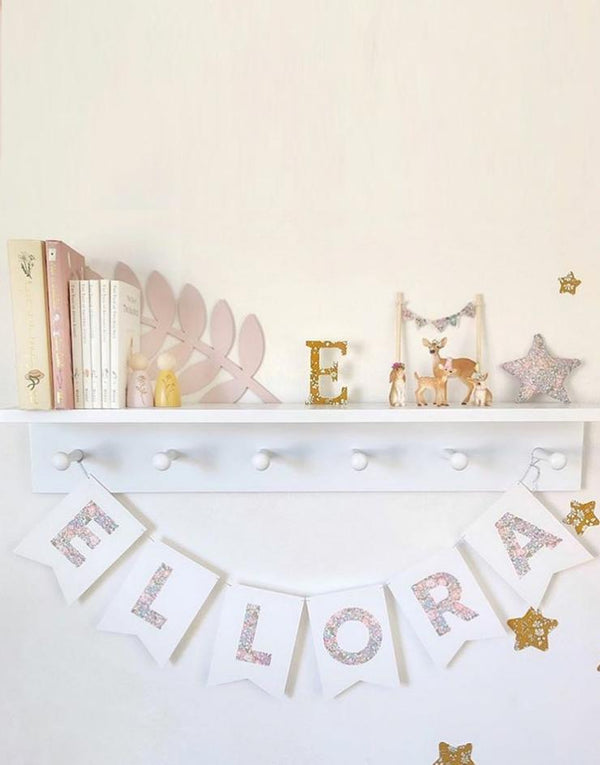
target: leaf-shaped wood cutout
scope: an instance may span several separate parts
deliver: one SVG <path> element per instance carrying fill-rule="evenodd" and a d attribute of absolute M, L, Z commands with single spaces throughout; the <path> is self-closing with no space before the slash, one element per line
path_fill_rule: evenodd
<path fill-rule="evenodd" d="M 245 372 L 251 377 L 255 374 L 263 361 L 265 349 L 265 341 L 262 328 L 256 316 L 252 314 L 244 319 L 239 332 L 238 343 L 238 348 L 240 363 Z"/>
<path fill-rule="evenodd" d="M 153 271 L 148 278 L 146 285 L 146 296 L 148 305 L 159 325 L 171 327 L 175 317 L 176 305 L 174 296 L 171 287 L 163 276 L 158 271 Z"/>
<path fill-rule="evenodd" d="M 174 357 L 175 361 L 174 369 L 177 371 L 186 365 L 193 351 L 194 347 L 191 343 L 185 342 L 181 342 L 165 350 Z M 157 362 L 157 358 L 155 358 L 149 366 L 148 369 L 148 375 L 152 380 L 156 379 L 158 373 Z"/>
<path fill-rule="evenodd" d="M 140 298 L 141 302 L 140 305 L 143 315 L 144 296 L 144 292 L 136 275 L 128 265 L 119 261 L 116 266 L 114 272 L 114 279 L 119 280 L 138 288 L 140 291 Z"/>
<path fill-rule="evenodd" d="M 207 359 L 195 363 L 186 368 L 178 377 L 181 394 L 185 395 L 197 393 L 212 382 L 219 372 L 221 368 L 219 363 L 211 359 Z"/>
<path fill-rule="evenodd" d="M 148 278 L 146 286 L 146 297 L 148 305 L 156 321 L 156 328 L 142 337 L 142 352 L 150 358 L 154 356 L 160 351 L 166 337 L 172 327 L 175 316 L 176 306 L 174 295 L 168 283 L 160 273 L 153 271 Z"/>
<path fill-rule="evenodd" d="M 187 285 L 182 292 L 180 307 L 176 302 L 168 283 L 159 273 L 154 272 L 148 280 L 145 293 L 146 303 L 153 315 L 142 315 L 142 324 L 152 328 L 141 337 L 141 350 L 150 360 L 159 353 L 166 342 L 175 340 L 176 344 L 168 350 L 176 356 L 176 368 L 181 369 L 187 364 L 194 350 L 205 356 L 205 360 L 192 364 L 180 374 L 180 384 L 184 394 L 197 393 L 212 383 L 222 367 L 234 379 L 216 385 L 205 394 L 204 401 L 223 402 L 238 401 L 248 388 L 265 402 L 277 403 L 278 399 L 253 378 L 264 356 L 264 337 L 258 320 L 252 316 L 244 322 L 240 331 L 239 359 L 242 369 L 228 357 L 235 339 L 235 322 L 229 305 L 224 300 L 216 304 L 211 315 L 210 328 L 212 347 L 201 340 L 206 323 L 206 308 L 200 294 L 191 285 Z M 118 263 L 114 277 L 140 288 L 140 284 L 134 272 L 125 263 Z M 173 325 L 178 307 L 180 329 Z M 150 371 L 155 372 L 157 366 L 153 363 Z"/>
<path fill-rule="evenodd" d="M 234 403 L 240 399 L 247 389 L 247 386 L 243 379 L 235 378 L 216 385 L 207 392 L 201 399 L 201 403 Z"/>
<path fill-rule="evenodd" d="M 185 284 L 180 295 L 178 302 L 178 312 L 180 325 L 188 341 L 193 343 L 201 337 L 206 327 L 206 307 L 203 298 L 197 289 L 192 284 Z"/>
<path fill-rule="evenodd" d="M 167 336 L 168 331 L 163 328 L 165 327 L 156 327 L 147 332 L 142 334 L 140 344 L 141 351 L 149 360 L 159 353 Z"/>
<path fill-rule="evenodd" d="M 211 314 L 210 327 L 210 333 L 212 345 L 216 351 L 226 357 L 232 347 L 235 337 L 235 325 L 234 318 L 228 303 L 224 300 L 220 300 L 215 305 Z"/>

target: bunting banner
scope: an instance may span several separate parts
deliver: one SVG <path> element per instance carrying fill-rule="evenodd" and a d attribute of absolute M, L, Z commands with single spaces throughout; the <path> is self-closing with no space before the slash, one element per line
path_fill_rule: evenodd
<path fill-rule="evenodd" d="M 52 567 L 67 603 L 72 605 L 147 529 L 125 509 L 123 505 L 92 476 L 87 476 L 25 537 L 15 550 L 16 554 Z"/>
<path fill-rule="evenodd" d="M 164 666 L 217 583 L 218 576 L 167 545 L 156 541 L 149 541 L 138 554 L 132 569 L 106 611 L 98 626 L 98 630 L 137 636 L 160 667 Z"/>
<path fill-rule="evenodd" d="M 503 578 L 532 606 L 538 607 L 554 574 L 594 558 L 537 499 L 523 484 L 517 484 L 504 495 L 466 531 L 464 538 L 492 567 Z"/>
<path fill-rule="evenodd" d="M 421 329 L 428 325 L 433 326 L 437 331 L 441 333 L 449 326 L 457 327 L 462 317 L 474 318 L 476 314 L 476 308 L 475 303 L 470 302 L 457 312 L 449 315 L 434 319 L 430 319 L 422 316 L 416 313 L 404 306 L 402 308 L 402 318 L 406 321 L 414 321 L 419 329 Z"/>
<path fill-rule="evenodd" d="M 447 666 L 466 641 L 500 637 L 507 634 L 459 551 L 455 547 L 440 552 L 406 571 L 396 574 L 388 585 L 403 612 L 435 663 L 442 667 Z"/>
<path fill-rule="evenodd" d="M 324 696 L 332 698 L 360 681 L 393 687 L 398 686 L 399 680 L 383 585 L 369 587 L 312 597 L 307 601 L 312 635 Z"/>
<path fill-rule="evenodd" d="M 240 585 L 231 585 L 226 593 L 214 648 L 208 683 L 214 685 L 248 679 L 273 696 L 284 696 L 301 614 L 305 603 L 303 598 L 272 591 Z"/>
<path fill-rule="evenodd" d="M 384 583 L 306 598 L 237 583 L 225 588 L 221 615 L 212 654 L 208 685 L 249 680 L 274 697 L 285 695 L 305 599 L 323 694 L 331 699 L 360 681 L 396 688 L 399 680 Z M 164 667 L 219 580 L 218 575 L 166 544 L 149 539 L 138 552 L 129 571 L 102 616 L 98 630 L 136 636 L 159 665 Z M 52 567 L 68 604 L 82 595 L 147 530 L 93 476 L 88 476 L 43 519 L 16 548 L 15 553 Z M 462 538 L 531 605 L 537 608 L 554 573 L 594 559 L 565 526 L 558 521 L 524 485 L 512 487 L 471 525 Z M 507 637 L 505 629 L 456 545 L 390 577 L 387 586 L 436 666 L 447 667 L 466 641 Z M 531 619 L 557 625 L 530 607 Z M 508 619 L 512 630 L 524 619 Z M 525 645 L 537 645 L 537 632 Z"/>

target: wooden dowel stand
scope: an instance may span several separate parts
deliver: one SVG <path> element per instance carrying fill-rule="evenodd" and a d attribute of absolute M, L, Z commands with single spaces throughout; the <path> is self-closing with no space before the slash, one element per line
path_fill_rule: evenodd
<path fill-rule="evenodd" d="M 396 355 L 396 361 L 401 362 L 402 325 L 403 319 L 402 315 L 403 311 L 403 293 L 398 291 L 396 302 L 396 349 L 395 347 Z"/>
<path fill-rule="evenodd" d="M 476 294 L 475 299 L 475 309 L 476 331 L 476 356 L 477 368 L 481 373 L 483 360 L 482 356 L 483 350 L 483 294 Z"/>

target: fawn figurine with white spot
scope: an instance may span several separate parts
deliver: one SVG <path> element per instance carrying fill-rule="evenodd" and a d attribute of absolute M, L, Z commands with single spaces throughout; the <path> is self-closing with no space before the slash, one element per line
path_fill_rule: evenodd
<path fill-rule="evenodd" d="M 422 341 L 424 346 L 428 348 L 429 352 L 432 356 L 433 366 L 433 375 L 439 378 L 441 374 L 440 369 L 444 369 L 447 364 L 451 364 L 454 374 L 452 375 L 458 378 L 469 388 L 466 397 L 461 403 L 465 406 L 470 401 L 475 385 L 472 376 L 476 369 L 476 362 L 468 358 L 444 358 L 440 356 L 440 350 L 445 347 L 448 338 L 444 337 L 439 340 L 435 340 L 430 341 L 424 337 Z M 445 390 L 444 394 L 447 401 L 447 393 Z"/>
<path fill-rule="evenodd" d="M 417 387 L 415 393 L 417 404 L 419 406 L 428 406 L 425 396 L 425 391 L 430 390 L 434 393 L 433 405 L 438 406 L 448 406 L 446 391 L 447 391 L 447 379 L 455 374 L 455 370 L 443 364 L 439 364 L 436 372 L 436 376 L 419 376 L 415 371 L 415 377 L 417 381 Z"/>

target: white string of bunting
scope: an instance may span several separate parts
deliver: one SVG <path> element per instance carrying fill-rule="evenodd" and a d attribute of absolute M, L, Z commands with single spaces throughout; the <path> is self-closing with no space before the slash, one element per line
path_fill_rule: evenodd
<path fill-rule="evenodd" d="M 501 496 L 464 534 L 456 544 L 391 577 L 386 583 L 309 597 L 303 597 L 235 583 L 226 589 L 207 684 L 214 685 L 248 679 L 273 696 L 284 696 L 302 612 L 306 603 L 324 696 L 333 697 L 360 681 L 395 687 L 399 681 L 385 592 L 387 586 L 436 666 L 446 667 L 466 641 L 505 637 L 505 629 L 457 547 L 464 540 L 531 606 L 525 617 L 510 622 L 531 622 L 535 641 L 535 619 L 546 621 L 537 610 L 553 574 L 591 560 L 592 556 L 541 503 L 521 481 Z M 84 469 L 83 480 L 17 545 L 16 554 L 52 567 L 67 603 L 72 604 L 120 558 L 147 530 L 112 494 Z M 133 564 L 98 625 L 100 630 L 137 636 L 158 664 L 165 665 L 221 577 L 169 546 L 150 537 L 136 553 Z"/>

